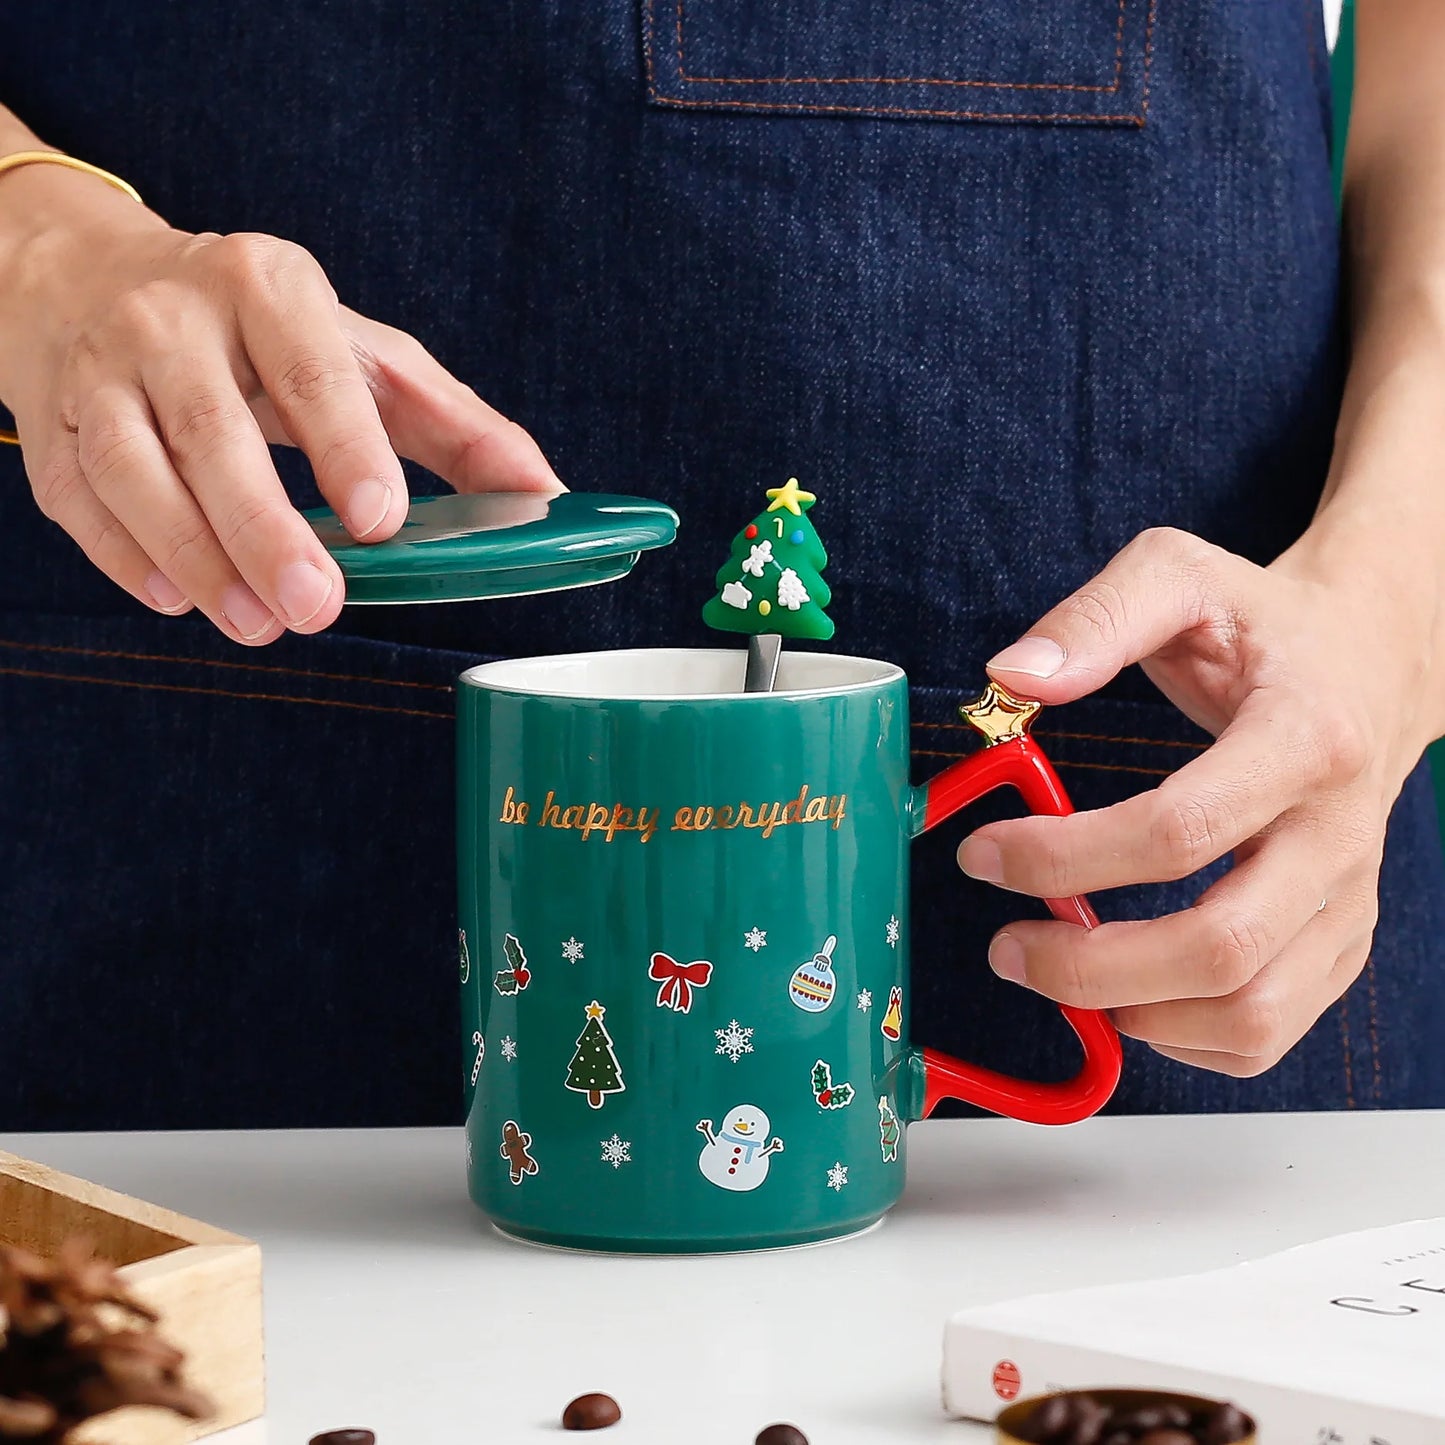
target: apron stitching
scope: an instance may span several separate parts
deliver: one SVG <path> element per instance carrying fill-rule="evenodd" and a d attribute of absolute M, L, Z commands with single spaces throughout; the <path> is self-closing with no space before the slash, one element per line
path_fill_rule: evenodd
<path fill-rule="evenodd" d="M 1319 69 L 1314 18 L 1320 8 L 1311 0 L 1303 0 L 1305 14 L 1307 45 L 1307 50 L 1312 74 L 1318 79 Z"/>
<path fill-rule="evenodd" d="M 231 662 L 201 658 L 111 650 L 88 649 L 62 645 L 28 644 L 0 638 L 0 648 L 16 650 L 102 658 L 208 666 L 218 668 L 376 685 L 438 691 L 450 694 L 455 691 L 451 686 L 387 678 L 374 678 L 268 665 Z"/>
<path fill-rule="evenodd" d="M 815 103 L 787 103 L 778 101 L 710 100 L 705 102 L 706 108 L 728 108 L 832 114 L 889 115 L 987 120 L 1011 122 L 1069 123 L 1102 122 L 1127 123 L 1139 128 L 1144 126 L 1147 115 L 1131 113 L 1007 113 L 950 109 L 855 105 L 822 105 Z M 661 95 L 654 90 L 651 97 L 660 104 L 684 109 L 693 107 L 695 103 L 681 98 Z"/>
<path fill-rule="evenodd" d="M 1113 83 L 1108 86 L 1050 82 L 1017 82 L 993 80 L 878 76 L 857 77 L 778 76 L 750 77 L 695 75 L 686 71 L 683 52 L 683 22 L 684 0 L 677 0 L 676 36 L 679 78 L 689 83 L 752 85 L 775 84 L 825 85 L 880 84 L 1083 92 L 1114 94 L 1120 89 L 1123 65 L 1123 47 L 1127 0 L 1119 0 L 1116 33 L 1116 48 Z"/>
<path fill-rule="evenodd" d="M 1150 0 L 1150 7 L 1146 27 L 1144 82 L 1140 122 L 1141 128 L 1147 121 L 1150 103 L 1150 93 L 1154 27 L 1157 15 L 1158 0 Z"/>
<path fill-rule="evenodd" d="M 1367 999 L 1369 1015 L 1369 1030 L 1372 1064 L 1372 1095 L 1377 1104 L 1381 1099 L 1381 1068 L 1378 1043 L 1377 998 L 1374 962 L 1372 953 L 1366 963 Z"/>
<path fill-rule="evenodd" d="M 1174 740 L 1074 732 L 1050 729 L 1037 729 L 1034 735 L 1039 737 L 1180 748 L 1201 751 L 1211 744 Z M 923 729 L 975 732 L 971 725 L 963 724 L 913 722 L 912 727 Z"/>
<path fill-rule="evenodd" d="M 1114 764 L 1107 764 L 1077 761 L 1066 761 L 1055 759 L 1054 766 L 1061 768 L 1071 768 L 1147 775 L 1151 776 L 1168 777 L 1173 775 L 1173 770 Z M 915 748 L 910 750 L 913 756 L 961 759 L 975 755 L 965 753 Z"/>
<path fill-rule="evenodd" d="M 1349 996 L 1348 991 L 1340 1000 L 1340 1019 L 1347 1109 L 1356 1109 L 1356 1104 L 1353 1087 L 1353 1077 L 1352 1054 L 1349 1026 Z"/>
<path fill-rule="evenodd" d="M 351 701 L 251 692 L 79 675 L 20 668 L 0 668 L 0 674 L 50 680 L 204 696 L 213 696 L 244 700 L 263 700 L 356 710 L 367 712 L 437 719 L 454 722 L 455 714 Z"/>
<path fill-rule="evenodd" d="M 654 79 L 652 48 L 652 37 L 655 20 L 655 0 L 647 0 L 646 23 L 643 28 L 644 52 L 644 61 L 649 97 L 655 100 L 661 99 L 657 91 Z"/>

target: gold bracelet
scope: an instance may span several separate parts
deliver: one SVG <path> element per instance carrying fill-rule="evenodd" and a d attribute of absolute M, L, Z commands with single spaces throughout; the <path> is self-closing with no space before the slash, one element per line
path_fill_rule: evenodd
<path fill-rule="evenodd" d="M 30 164 L 54 164 L 96 177 L 122 192 L 138 203 L 143 204 L 140 195 L 130 184 L 114 174 L 87 162 L 60 152 L 50 151 L 23 151 L 0 156 L 0 176 L 11 170 Z M 0 442 L 19 446 L 19 435 L 13 430 L 0 429 Z"/>

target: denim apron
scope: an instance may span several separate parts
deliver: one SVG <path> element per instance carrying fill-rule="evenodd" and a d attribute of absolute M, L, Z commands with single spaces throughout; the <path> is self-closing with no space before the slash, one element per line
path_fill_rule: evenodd
<path fill-rule="evenodd" d="M 921 779 L 971 748 L 954 708 L 981 680 L 983 662 L 1144 528 L 1168 523 L 1267 563 L 1307 526 L 1326 468 L 1342 372 L 1327 66 L 1318 0 L 1204 4 L 1194 0 L 496 0 L 260 0 L 159 6 L 94 0 L 12 8 L 0 57 L 0 96 L 52 142 L 119 172 L 180 227 L 276 232 L 312 249 L 350 305 L 411 330 L 479 393 L 532 430 L 571 487 L 656 495 L 682 513 L 680 540 L 612 587 L 498 603 L 348 611 L 330 633 L 245 652 L 198 622 L 148 615 L 102 578 L 28 500 L 17 455 L 0 455 L 0 1128 L 400 1124 L 456 1120 L 452 680 L 477 658 L 626 645 L 707 644 L 698 614 L 727 541 L 766 488 L 795 473 L 819 493 L 839 649 L 898 661 L 913 681 L 915 769 Z M 1423 771 L 1406 784 L 1386 850 L 1377 946 L 1362 979 L 1275 1071 L 1248 1083 L 1181 1068 L 1131 1044 L 1115 1110 L 1142 1112 L 1445 1105 L 1445 912 L 1433 797 Z M 922 841 L 915 861 L 915 1020 L 922 1042 L 1045 1078 L 1073 1069 L 1072 1038 L 1049 1005 L 992 979 L 982 959 L 990 932 L 1035 904 L 962 879 L 952 860 L 961 826 Z M 1134 671 L 1095 698 L 1044 714 L 1039 730 L 1081 809 L 1156 785 L 1207 742 Z M 1106 918 L 1187 907 L 1206 879 L 1101 897 Z M 315 503 L 304 465 L 281 457 L 294 497 Z"/>

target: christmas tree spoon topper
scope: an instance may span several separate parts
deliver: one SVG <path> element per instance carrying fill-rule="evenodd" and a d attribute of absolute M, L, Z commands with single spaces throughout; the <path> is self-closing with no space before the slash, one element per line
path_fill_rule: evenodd
<path fill-rule="evenodd" d="M 826 640 L 834 634 L 834 624 L 824 611 L 832 595 L 821 574 L 828 561 L 826 550 L 805 512 L 815 504 L 815 495 L 799 488 L 797 478 L 790 478 L 784 487 L 767 489 L 768 507 L 733 538 L 730 557 L 716 575 L 718 591 L 703 609 L 703 622 L 716 629 L 749 635 L 746 691 L 772 691 L 779 653 L 783 637 Z"/>

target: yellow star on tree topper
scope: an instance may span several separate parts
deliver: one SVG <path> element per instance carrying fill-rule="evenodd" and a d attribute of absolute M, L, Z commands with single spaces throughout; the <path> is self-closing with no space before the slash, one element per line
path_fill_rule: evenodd
<path fill-rule="evenodd" d="M 960 716 L 983 736 L 987 746 L 1023 738 L 1042 704 L 1036 701 L 1017 698 L 991 679 L 978 699 L 959 708 Z"/>
<path fill-rule="evenodd" d="M 585 1014 L 588 1019 L 594 1019 L 600 1021 L 605 1013 L 606 1009 L 597 1002 L 593 1001 L 584 1010 Z"/>
<path fill-rule="evenodd" d="M 765 490 L 765 495 L 769 500 L 768 512 L 786 509 L 796 516 L 802 516 L 801 503 L 811 504 L 816 501 L 816 495 L 800 489 L 797 478 L 790 478 L 784 487 Z"/>

